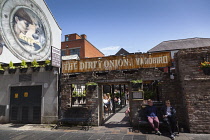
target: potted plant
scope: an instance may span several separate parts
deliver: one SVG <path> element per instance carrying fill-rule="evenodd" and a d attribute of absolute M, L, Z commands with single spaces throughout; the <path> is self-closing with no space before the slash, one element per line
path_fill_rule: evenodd
<path fill-rule="evenodd" d="M 51 66 L 51 61 L 47 59 L 46 61 L 45 59 L 45 70 L 47 71 L 51 71 L 53 68 L 53 66 Z"/>
<path fill-rule="evenodd" d="M 5 71 L 1 64 L 0 65 L 0 74 L 4 74 L 4 70 Z"/>
<path fill-rule="evenodd" d="M 16 71 L 16 67 L 14 66 L 12 61 L 10 61 L 9 66 L 9 70 L 7 71 L 11 74 L 14 74 Z"/>
<path fill-rule="evenodd" d="M 25 60 L 22 60 L 20 68 L 20 72 L 22 73 L 26 73 L 28 68 L 28 67 Z"/>
<path fill-rule="evenodd" d="M 40 66 L 38 62 L 37 62 L 35 58 L 31 63 L 31 67 L 34 73 L 35 72 L 40 70 Z"/>
<path fill-rule="evenodd" d="M 97 85 L 97 83 L 93 82 L 88 82 L 87 84 L 86 82 L 87 89 L 91 91 L 96 89 Z"/>
<path fill-rule="evenodd" d="M 71 86 L 71 90 L 72 92 L 75 88 L 75 85 L 73 83 Z"/>
<path fill-rule="evenodd" d="M 202 72 L 206 75 L 210 75 L 210 62 L 204 61 L 206 62 L 201 62 L 200 65 L 200 69 L 204 71 Z"/>
<path fill-rule="evenodd" d="M 133 80 L 131 81 L 130 81 L 132 85 L 132 88 L 141 88 L 142 82 L 142 80 Z"/>

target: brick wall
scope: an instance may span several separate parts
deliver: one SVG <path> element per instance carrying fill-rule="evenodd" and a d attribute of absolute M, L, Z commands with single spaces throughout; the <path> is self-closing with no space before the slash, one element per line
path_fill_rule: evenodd
<path fill-rule="evenodd" d="M 84 49 L 85 57 L 91 58 L 92 57 L 104 57 L 104 54 L 101 52 L 89 42 L 86 40 L 84 42 L 84 47 L 85 45 Z"/>
<path fill-rule="evenodd" d="M 170 77 L 168 73 L 166 73 L 160 83 L 161 94 L 160 95 L 160 99 L 164 104 L 165 100 L 169 100 L 171 101 L 171 105 L 176 109 L 177 113 L 177 117 L 179 124 L 180 128 L 184 128 L 185 131 L 187 131 L 189 130 L 187 125 L 188 123 L 186 122 L 188 119 L 186 112 L 186 107 L 183 102 L 184 100 L 184 96 L 182 92 L 180 82 L 177 75 L 174 79 L 170 79 Z"/>
<path fill-rule="evenodd" d="M 87 38 L 84 34 L 80 36 L 77 34 L 71 34 L 69 35 L 65 35 L 65 37 L 69 37 L 69 40 L 67 41 L 61 42 L 61 49 L 66 51 L 66 55 L 70 55 L 70 49 L 76 48 L 80 48 L 80 58 L 85 58 L 90 57 L 88 58 L 95 57 L 102 57 L 105 55 L 101 52 L 86 39 Z M 69 47 L 66 47 L 67 46 Z"/>
<path fill-rule="evenodd" d="M 199 71 L 199 65 L 203 60 L 206 56 L 206 54 L 210 54 L 210 50 L 209 46 L 204 48 L 188 49 L 179 51 L 175 56 L 177 75 L 178 81 L 180 85 L 178 90 L 176 91 L 182 96 L 178 96 L 177 101 L 181 101 L 184 108 L 187 108 L 182 111 L 182 113 L 187 116 L 183 116 L 183 119 L 185 119 L 186 125 L 191 133 L 210 133 L 210 76 L 208 75 L 204 75 L 203 71 Z"/>

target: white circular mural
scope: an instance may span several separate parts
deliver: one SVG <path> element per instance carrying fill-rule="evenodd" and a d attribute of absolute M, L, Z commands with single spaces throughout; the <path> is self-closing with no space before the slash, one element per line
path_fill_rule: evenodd
<path fill-rule="evenodd" d="M 39 6 L 32 0 L 26 0 L 16 1 L 10 0 L 6 0 L 2 2 L 0 9 L 1 20 L 0 21 L 0 29 L 2 38 L 7 47 L 18 59 L 23 60 L 43 60 L 47 59 L 50 55 L 51 45 L 51 32 L 49 24 L 45 15 Z"/>

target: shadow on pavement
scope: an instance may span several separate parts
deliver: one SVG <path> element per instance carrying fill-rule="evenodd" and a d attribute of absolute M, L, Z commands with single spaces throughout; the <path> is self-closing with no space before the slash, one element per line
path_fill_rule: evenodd
<path fill-rule="evenodd" d="M 22 127 L 26 125 L 27 124 L 10 124 L 12 125 L 8 127 L 17 128 Z"/>

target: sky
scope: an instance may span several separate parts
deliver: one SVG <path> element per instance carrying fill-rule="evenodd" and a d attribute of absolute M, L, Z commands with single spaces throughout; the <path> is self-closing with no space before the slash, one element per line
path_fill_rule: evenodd
<path fill-rule="evenodd" d="M 130 53 L 139 52 L 146 52 L 160 43 L 164 41 L 182 39 L 198 37 L 203 38 L 210 38 L 210 0 L 45 0 L 49 8 L 61 29 L 62 29 L 62 41 L 64 41 L 64 36 L 68 34 L 77 33 L 78 35 L 85 34 L 87 35 L 87 40 L 107 56 L 116 54 L 122 47 Z"/>

